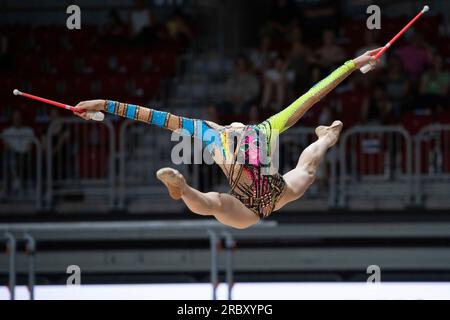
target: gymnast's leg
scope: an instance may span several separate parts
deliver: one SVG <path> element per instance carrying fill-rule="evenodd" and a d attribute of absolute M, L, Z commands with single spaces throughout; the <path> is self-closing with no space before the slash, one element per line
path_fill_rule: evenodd
<path fill-rule="evenodd" d="M 246 207 L 238 200 L 230 195 L 215 192 L 203 193 L 193 188 L 187 184 L 182 174 L 176 170 L 169 168 L 165 168 L 157 171 L 157 176 L 167 187 L 172 198 L 176 200 L 182 199 L 191 211 L 199 215 L 206 216 L 214 216 L 220 222 L 228 226 L 239 229 L 245 229 L 259 222 L 259 218 L 253 212 Z"/>
<path fill-rule="evenodd" d="M 306 190 L 312 185 L 315 180 L 317 170 L 326 153 L 327 150 L 336 144 L 343 126 L 342 122 L 336 121 L 329 127 L 320 126 L 315 130 L 319 139 L 305 149 L 302 153 L 296 168 L 285 174 L 283 177 L 286 182 L 287 186 L 286 190 L 275 206 L 275 210 L 279 210 L 288 203 L 296 200 L 302 197 Z"/>

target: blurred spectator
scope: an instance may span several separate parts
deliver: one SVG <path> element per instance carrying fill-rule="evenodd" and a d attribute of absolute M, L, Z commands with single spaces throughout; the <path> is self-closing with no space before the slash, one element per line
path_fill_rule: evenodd
<path fill-rule="evenodd" d="M 32 143 L 35 136 L 32 128 L 23 125 L 20 112 L 16 110 L 13 112 L 12 117 L 11 126 L 7 127 L 1 134 L 6 150 L 11 152 L 4 152 L 8 156 L 6 159 L 8 170 L 10 173 L 10 181 L 8 181 L 9 187 L 12 191 L 13 194 L 21 194 L 23 190 L 23 185 L 25 176 L 29 175 L 27 163 L 30 163 L 29 151 Z"/>
<path fill-rule="evenodd" d="M 264 85 L 262 101 L 262 108 L 272 108 L 275 104 L 275 109 L 281 107 L 284 103 L 286 99 L 287 91 L 287 85 L 289 81 L 293 79 L 293 74 L 287 71 L 287 64 L 285 59 L 280 55 L 273 60 L 271 68 L 266 71 L 264 75 Z"/>
<path fill-rule="evenodd" d="M 426 44 L 424 40 L 422 35 L 418 33 L 414 33 L 411 38 L 411 42 L 404 46 L 396 50 L 397 55 L 400 57 L 403 63 L 405 70 L 409 75 L 413 81 L 418 81 L 422 73 L 425 69 L 431 62 L 431 50 Z"/>
<path fill-rule="evenodd" d="M 385 85 L 387 94 L 392 101 L 393 105 L 393 111 L 396 116 L 399 117 L 401 112 L 401 107 L 404 100 L 408 91 L 410 85 L 407 77 L 404 71 L 403 66 L 399 57 L 395 55 L 391 55 L 388 60 L 388 67 L 386 71 L 387 73 L 384 80 Z"/>
<path fill-rule="evenodd" d="M 266 35 L 262 35 L 260 39 L 259 47 L 251 51 L 249 56 L 252 63 L 256 70 L 263 72 L 269 65 L 270 59 L 276 55 L 276 51 L 272 49 L 272 41 L 270 37 Z"/>
<path fill-rule="evenodd" d="M 6 146 L 15 153 L 22 154 L 28 151 L 32 141 L 34 137 L 34 132 L 32 128 L 23 125 L 21 113 L 17 110 L 13 112 L 12 117 L 11 126 L 5 128 L 2 134 L 3 140 Z"/>
<path fill-rule="evenodd" d="M 364 100 L 363 106 L 362 119 L 363 124 L 377 125 L 388 124 L 391 120 L 392 103 L 386 93 L 385 89 L 382 84 L 375 84 L 372 95 Z"/>
<path fill-rule="evenodd" d="M 333 31 L 327 30 L 323 32 L 322 43 L 320 47 L 316 52 L 316 61 L 322 68 L 322 72 L 327 73 L 332 69 L 343 62 L 345 58 L 345 54 L 343 49 L 337 45 Z"/>
<path fill-rule="evenodd" d="M 239 56 L 235 61 L 235 67 L 227 82 L 227 95 L 228 99 L 227 102 L 232 104 L 233 107 L 238 114 L 246 113 L 246 110 L 253 101 L 257 98 L 260 92 L 260 84 L 258 78 L 250 69 L 249 62 L 245 56 Z"/>
<path fill-rule="evenodd" d="M 292 74 L 293 79 L 292 84 L 292 88 L 294 92 L 294 96 L 298 96 L 298 93 L 302 93 L 308 89 L 308 79 L 307 74 L 309 69 L 309 65 L 312 60 L 312 53 L 308 46 L 305 45 L 300 39 L 296 39 L 292 44 L 292 46 L 288 60 L 287 64 L 288 64 L 287 68 Z"/>
<path fill-rule="evenodd" d="M 364 35 L 364 46 L 357 50 L 355 56 L 359 56 L 365 53 L 365 52 L 379 48 L 381 45 L 377 42 L 377 38 L 374 30 L 366 30 L 365 34 Z M 385 68 L 386 64 L 386 55 L 383 55 L 378 61 L 377 69 Z"/>
<path fill-rule="evenodd" d="M 154 36 L 155 36 L 153 28 L 154 20 L 150 11 L 147 7 L 145 0 L 135 0 L 135 6 L 130 15 L 131 34 L 138 42 L 143 43 L 148 43 L 154 40 Z"/>
<path fill-rule="evenodd" d="M 441 55 L 435 54 L 433 57 L 432 64 L 425 73 L 421 76 L 420 91 L 421 96 L 420 103 L 424 105 L 427 104 L 432 108 L 439 107 L 444 108 L 448 105 L 448 101 L 447 97 L 449 93 L 450 81 L 450 72 L 443 70 L 443 59 Z"/>

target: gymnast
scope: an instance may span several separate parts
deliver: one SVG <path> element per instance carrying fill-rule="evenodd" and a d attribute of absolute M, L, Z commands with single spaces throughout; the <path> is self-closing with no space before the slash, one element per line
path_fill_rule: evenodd
<path fill-rule="evenodd" d="M 239 229 L 247 228 L 270 216 L 274 211 L 278 211 L 287 204 L 300 198 L 314 181 L 317 169 L 325 155 L 326 151 L 336 144 L 343 126 L 342 122 L 334 121 L 329 127 L 319 126 L 315 131 L 318 139 L 303 151 L 295 168 L 282 176 L 270 160 L 279 135 L 298 122 L 307 111 L 344 80 L 354 71 L 366 65 L 376 66 L 377 61 L 374 57 L 383 48 L 379 48 L 347 62 L 282 111 L 257 125 L 246 125 L 239 123 L 234 123 L 228 126 L 222 126 L 210 121 L 189 119 L 168 113 L 138 106 L 106 100 L 95 100 L 80 102 L 74 109 L 75 114 L 86 120 L 90 119 L 88 112 L 103 111 L 147 123 L 202 140 L 215 162 L 221 167 L 229 182 L 231 189 L 228 194 L 213 192 L 203 193 L 188 185 L 181 173 L 171 168 L 163 168 L 157 172 L 157 178 L 163 182 L 172 198 L 176 200 L 182 200 L 192 212 L 204 216 L 213 216 L 223 224 Z M 254 154 L 260 151 L 262 144 L 268 149 L 269 161 L 261 162 L 260 155 Z M 236 147 L 233 139 L 238 136 Z"/>

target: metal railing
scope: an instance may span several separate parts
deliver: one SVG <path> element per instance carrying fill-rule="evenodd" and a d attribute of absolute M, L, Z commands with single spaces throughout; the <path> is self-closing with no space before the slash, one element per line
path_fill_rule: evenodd
<path fill-rule="evenodd" d="M 333 207 L 336 201 L 337 169 L 337 146 L 328 151 L 323 162 L 317 171 L 317 175 L 315 183 L 310 187 L 302 198 L 302 200 L 316 200 L 320 203 Z M 279 173 L 284 174 L 293 169 L 297 166 L 301 153 L 310 145 L 317 140 L 314 128 L 294 128 L 287 131 L 280 136 L 280 164 Z"/>
<path fill-rule="evenodd" d="M 10 301 L 15 299 L 16 273 L 16 252 L 17 248 L 16 237 L 10 232 L 6 231 L 4 234 L 4 240 L 6 240 L 5 254 L 7 255 L 9 260 L 8 263 L 8 288 L 10 295 Z"/>
<path fill-rule="evenodd" d="M 71 119 L 61 119 L 50 124 L 46 139 L 42 145 L 34 136 L 30 141 L 29 151 L 19 155 L 11 150 L 2 151 L 0 158 L 0 205 L 27 202 L 39 210 L 45 203 L 46 208 L 54 208 L 62 199 L 67 203 L 82 203 L 89 211 L 102 205 L 106 209 L 130 209 L 130 203 L 141 210 L 148 210 L 148 203 L 152 202 L 152 211 L 158 207 L 176 212 L 181 211 L 183 207 L 178 203 L 170 202 L 165 188 L 155 177 L 156 170 L 166 166 L 174 167 L 182 172 L 191 185 L 203 191 L 228 192 L 227 180 L 217 165 L 174 165 L 171 161 L 171 146 L 178 142 L 171 142 L 171 132 L 136 122 L 124 122 L 119 129 L 118 143 L 115 134 L 115 127 L 108 121 L 100 124 Z M 413 137 L 401 126 L 356 126 L 343 133 L 338 146 L 328 151 L 326 160 L 319 170 L 317 180 L 304 196 L 302 204 L 315 209 L 315 202 L 325 208 L 337 206 L 354 208 L 353 204 L 359 201 L 372 206 L 388 208 L 392 206 L 403 208 L 410 205 L 450 206 L 446 201 L 449 190 L 446 185 L 450 180 L 450 126 L 434 125 L 425 128 Z M 283 174 L 295 167 L 302 151 L 316 139 L 313 128 L 294 128 L 281 135 L 279 145 L 279 172 Z M 21 192 L 13 193 L 17 185 L 21 186 Z M 173 207 L 167 209 L 167 202 Z M 46 175 L 44 182 L 41 175 Z"/>
<path fill-rule="evenodd" d="M 347 208 L 350 200 L 354 199 L 363 201 L 365 206 L 371 200 L 374 208 L 381 207 L 398 206 L 403 208 L 410 204 L 412 193 L 412 161 L 411 156 L 413 143 L 410 135 L 403 127 L 393 126 L 356 126 L 345 132 L 341 138 L 339 159 L 340 165 L 339 205 Z"/>
<path fill-rule="evenodd" d="M 217 289 L 220 283 L 219 273 L 220 269 L 219 254 L 222 250 L 222 239 L 224 239 L 226 254 L 225 260 L 226 262 L 225 271 L 228 288 L 228 299 L 232 300 L 232 294 L 234 274 L 233 261 L 237 241 L 235 236 L 239 236 L 239 231 L 233 230 L 214 220 L 204 221 L 164 221 L 112 222 L 94 222 L 56 223 L 0 224 L 0 232 L 4 232 L 4 239 L 6 243 L 6 254 L 9 258 L 9 280 L 8 285 L 11 300 L 15 300 L 15 292 L 17 269 L 16 259 L 17 251 L 17 240 L 22 235 L 21 239 L 26 240 L 25 253 L 28 258 L 28 288 L 31 301 L 35 298 L 34 293 L 35 280 L 36 276 L 35 257 L 37 253 L 36 245 L 40 240 L 51 241 L 61 241 L 61 236 L 69 240 L 72 233 L 82 232 L 86 233 L 93 232 L 103 232 L 102 240 L 117 241 L 117 231 L 137 234 L 147 231 L 155 230 L 168 232 L 167 238 L 171 238 L 170 231 L 181 231 L 180 241 L 191 239 L 208 239 L 210 243 L 210 277 L 213 301 L 217 299 Z M 275 221 L 261 222 L 251 229 L 260 229 L 273 228 L 278 225 Z M 190 234 L 186 231 L 195 231 Z M 161 237 L 154 240 L 160 241 Z"/>
<path fill-rule="evenodd" d="M 418 205 L 422 204 L 433 207 L 439 208 L 450 196 L 450 188 L 447 187 L 450 182 L 450 125 L 431 125 L 422 129 L 415 138 L 415 151 L 414 155 L 415 171 L 415 204 Z M 449 205 L 449 202 L 445 202 L 444 207 Z"/>
<path fill-rule="evenodd" d="M 228 298 L 232 298 L 232 293 L 235 271 L 241 272 L 272 273 L 276 270 L 289 272 L 334 271 L 333 281 L 348 279 L 348 272 L 364 273 L 374 259 L 388 272 L 431 270 L 441 272 L 448 270 L 450 259 L 450 250 L 441 246 L 442 240 L 450 238 L 450 224 L 446 222 L 402 222 L 339 223 L 277 224 L 273 221 L 266 221 L 246 230 L 236 230 L 228 228 L 213 220 L 200 221 L 134 221 L 55 223 L 0 223 L 0 241 L 8 244 L 8 254 L 15 253 L 0 261 L 2 269 L 9 274 L 9 288 L 15 288 L 16 274 L 28 273 L 28 279 L 35 279 L 36 273 L 43 276 L 49 272 L 65 273 L 68 261 L 84 266 L 82 273 L 99 272 L 88 267 L 90 256 L 87 254 L 95 248 L 89 244 L 93 241 L 112 242 L 112 246 L 119 240 L 155 241 L 178 240 L 184 252 L 191 251 L 192 258 L 187 259 L 185 254 L 179 254 L 177 260 L 165 259 L 163 264 L 158 264 L 160 250 L 148 250 L 148 255 L 153 255 L 154 259 L 149 259 L 138 269 L 136 258 L 147 256 L 140 250 L 131 255 L 136 249 L 132 241 L 122 241 L 120 251 L 126 250 L 128 254 L 124 259 L 124 263 L 111 268 L 116 263 L 116 259 L 109 261 L 106 256 L 115 257 L 111 253 L 113 249 L 102 246 L 98 252 L 105 252 L 104 262 L 91 261 L 92 265 L 101 263 L 108 273 L 128 270 L 145 271 L 152 280 L 153 265 L 157 264 L 158 270 L 168 271 L 163 266 L 179 263 L 178 273 L 209 271 L 212 297 L 217 297 L 217 289 L 223 267 L 225 267 L 225 280 L 228 284 Z M 30 237 L 34 240 L 27 245 L 53 242 L 59 245 L 60 251 L 51 253 L 43 248 L 34 254 L 41 254 L 37 268 L 24 268 L 22 245 L 16 246 L 16 242 L 27 241 Z M 360 246 L 348 247 L 348 240 L 366 239 L 382 245 L 361 250 Z M 323 247 L 311 248 L 311 243 L 318 243 L 326 240 L 339 241 L 343 247 L 331 248 L 325 243 Z M 404 242 L 415 238 L 421 246 L 405 248 Z M 66 245 L 72 241 L 86 243 L 83 250 Z M 196 248 L 190 247 L 187 240 L 202 240 L 201 250 L 197 241 L 191 242 Z M 223 266 L 218 256 L 221 252 L 226 254 Z M 62 252 L 72 255 L 70 259 L 61 257 Z M 191 269 L 185 267 L 193 263 L 199 268 Z M 388 238 L 392 246 L 383 246 Z M 286 245 L 273 247 L 276 242 Z M 56 266 L 56 269 L 49 269 L 49 265 Z M 16 264 L 16 254 L 20 257 Z M 28 266 L 34 261 L 28 260 Z M 339 276 L 339 272 L 343 272 L 343 277 Z M 298 244 L 292 247 L 293 242 Z M 258 245 L 252 250 L 254 244 Z M 286 246 L 292 250 L 286 250 Z"/>
<path fill-rule="evenodd" d="M 52 121 L 48 129 L 46 142 L 47 146 L 46 161 L 46 206 L 51 209 L 58 197 L 79 199 L 80 197 L 85 201 L 97 201 L 101 204 L 107 203 L 110 210 L 115 207 L 115 186 L 116 164 L 115 131 L 113 126 L 108 120 L 100 124 L 69 118 Z"/>
<path fill-rule="evenodd" d="M 0 139 L 3 143 L 0 158 L 0 163 L 2 168 L 0 174 L 1 181 L 0 190 L 0 203 L 3 200 L 16 204 L 31 203 L 37 210 L 41 209 L 42 203 L 42 148 L 37 138 L 32 134 L 4 134 L 0 135 Z"/>
<path fill-rule="evenodd" d="M 279 152 L 278 156 L 275 155 L 279 171 L 282 174 L 294 169 L 297 165 L 301 154 L 303 150 L 317 139 L 314 128 L 294 128 L 280 136 L 278 150 L 274 152 Z M 304 196 L 303 200 L 316 200 L 327 205 L 334 206 L 335 202 L 336 188 L 337 161 L 336 157 L 337 153 L 336 150 L 331 150 L 327 155 L 325 160 L 318 171 L 317 182 L 307 192 Z M 208 191 L 213 190 L 221 192 L 227 192 L 229 188 L 227 179 L 219 167 L 215 165 L 196 165 L 193 167 L 194 173 L 192 178 L 196 181 L 196 186 L 203 191 Z"/>
<path fill-rule="evenodd" d="M 121 126 L 119 136 L 120 141 L 119 154 L 119 184 L 118 205 L 119 209 L 123 210 L 131 200 L 142 200 L 147 203 L 151 202 L 154 208 L 160 204 L 165 205 L 168 201 L 166 189 L 161 182 L 156 179 L 156 171 L 164 167 L 173 167 L 183 173 L 190 182 L 191 173 L 185 165 L 174 165 L 171 161 L 171 132 L 141 123 L 128 121 Z"/>

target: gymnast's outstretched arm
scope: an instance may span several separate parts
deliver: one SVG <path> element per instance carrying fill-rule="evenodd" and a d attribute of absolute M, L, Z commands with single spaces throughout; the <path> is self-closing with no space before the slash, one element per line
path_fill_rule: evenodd
<path fill-rule="evenodd" d="M 208 121 L 187 118 L 175 115 L 169 113 L 131 104 L 122 103 L 109 100 L 92 100 L 81 102 L 74 108 L 81 111 L 100 111 L 106 112 L 130 119 L 139 121 L 176 132 L 198 138 L 204 140 L 207 130 L 220 128 L 220 126 L 212 122 Z M 82 113 L 75 112 L 73 113 L 86 120 L 90 120 L 86 112 Z"/>
<path fill-rule="evenodd" d="M 318 83 L 306 93 L 295 101 L 285 109 L 267 120 L 270 123 L 272 130 L 276 130 L 280 133 L 286 130 L 292 126 L 313 106 L 349 76 L 354 71 L 369 63 L 374 64 L 377 62 L 373 58 L 381 48 L 375 50 L 369 51 L 359 57 L 352 60 L 348 61 L 342 66 L 337 69 L 324 79 Z"/>

